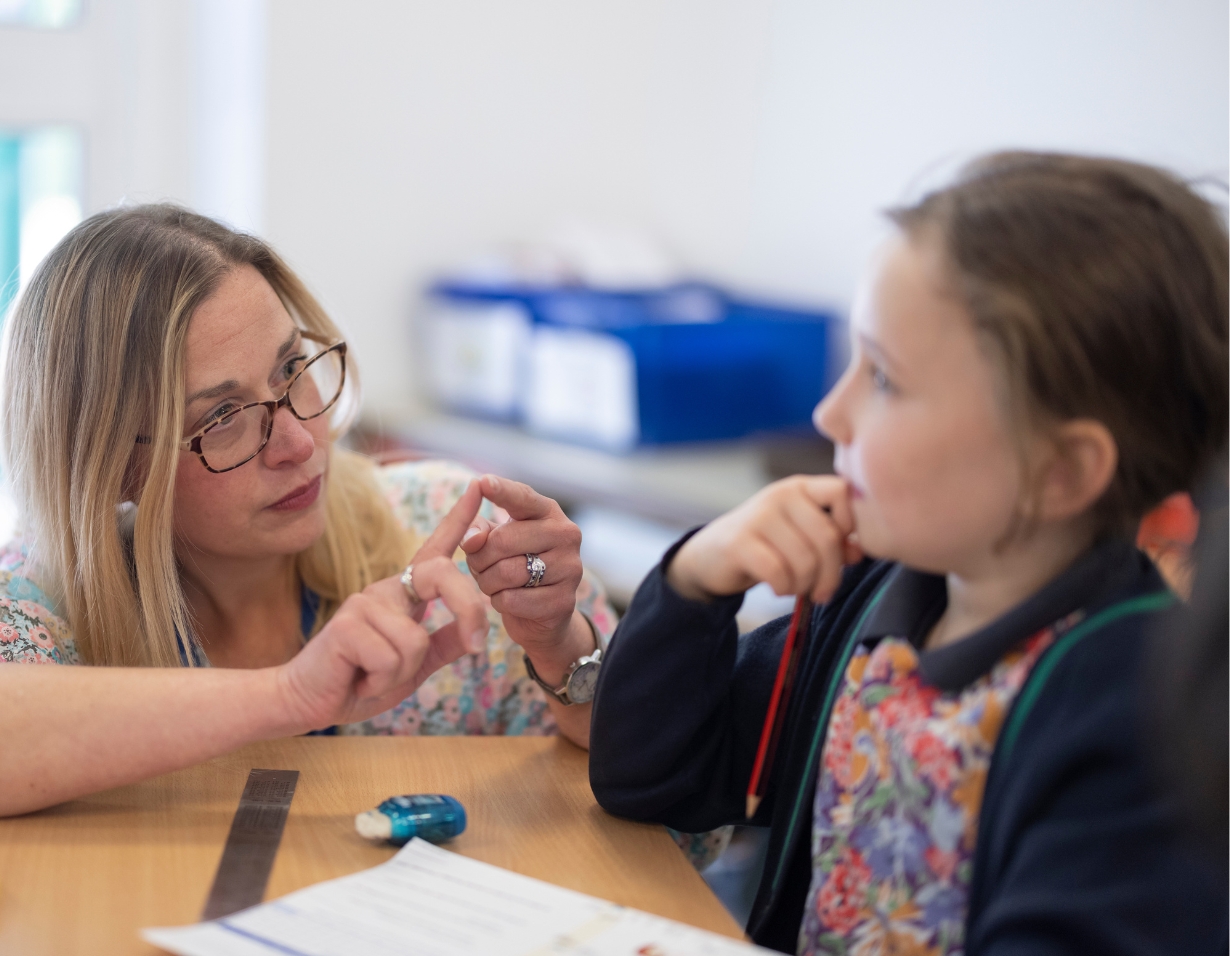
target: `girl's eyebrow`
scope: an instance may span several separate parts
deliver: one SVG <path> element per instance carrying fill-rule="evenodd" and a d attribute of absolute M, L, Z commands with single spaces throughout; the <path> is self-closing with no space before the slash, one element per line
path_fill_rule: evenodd
<path fill-rule="evenodd" d="M 202 390 L 195 393 L 187 399 L 185 406 L 189 406 L 202 399 L 219 397 L 240 388 L 240 383 L 232 378 Z M 296 326 L 290 335 L 279 348 L 275 358 L 275 365 L 279 363 L 294 349 L 298 342 L 302 331 Z"/>
<path fill-rule="evenodd" d="M 897 363 L 892 358 L 875 340 L 863 333 L 858 333 L 858 339 L 863 349 L 879 364 L 883 364 L 891 368 L 896 367 Z"/>

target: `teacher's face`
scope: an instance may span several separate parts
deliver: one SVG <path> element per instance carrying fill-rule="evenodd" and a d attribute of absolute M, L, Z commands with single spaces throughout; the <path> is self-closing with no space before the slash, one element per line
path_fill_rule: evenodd
<path fill-rule="evenodd" d="M 191 561 L 193 556 L 247 560 L 296 554 L 311 545 L 325 531 L 324 490 L 329 453 L 329 415 L 301 422 L 284 406 L 276 411 L 270 440 L 252 460 L 221 474 L 209 472 L 193 451 L 181 452 L 174 489 L 174 528 L 181 560 Z M 255 268 L 244 265 L 227 273 L 215 293 L 199 306 L 189 322 L 185 353 L 185 437 L 195 434 L 209 422 L 243 404 L 280 399 L 287 389 L 288 372 L 300 364 L 304 352 L 299 330 L 271 286 Z"/>

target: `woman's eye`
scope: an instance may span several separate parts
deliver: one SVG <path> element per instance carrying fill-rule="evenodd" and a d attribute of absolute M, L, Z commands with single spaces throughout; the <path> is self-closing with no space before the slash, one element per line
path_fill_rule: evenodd
<path fill-rule="evenodd" d="M 220 423 L 237 411 L 239 406 L 237 406 L 232 403 L 226 403 L 208 413 L 202 421 L 201 427 L 208 425 Z"/>
<path fill-rule="evenodd" d="M 306 357 L 302 355 L 297 355 L 287 360 L 281 368 L 281 381 L 287 381 L 294 377 L 303 366 Z"/>

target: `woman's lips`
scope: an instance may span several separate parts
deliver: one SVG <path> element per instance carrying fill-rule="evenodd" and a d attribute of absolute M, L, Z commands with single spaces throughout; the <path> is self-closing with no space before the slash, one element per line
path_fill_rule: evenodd
<path fill-rule="evenodd" d="M 319 494 L 322 480 L 322 476 L 318 475 L 315 479 L 296 489 L 286 496 L 269 506 L 269 510 L 282 511 L 289 511 L 300 510 L 309 506 L 315 502 Z"/>

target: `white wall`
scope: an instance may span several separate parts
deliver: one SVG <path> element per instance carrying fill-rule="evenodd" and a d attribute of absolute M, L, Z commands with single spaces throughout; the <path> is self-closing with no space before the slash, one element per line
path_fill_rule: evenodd
<path fill-rule="evenodd" d="M 266 98 L 265 82 L 268 44 L 265 0 L 190 0 L 191 16 L 190 26 L 191 102 L 191 204 L 200 211 L 248 232 L 262 234 L 264 230 L 264 205 L 267 168 L 265 152 Z"/>
<path fill-rule="evenodd" d="M 270 1 L 268 233 L 348 327 L 365 367 L 369 407 L 394 416 L 414 394 L 407 327 L 417 287 L 431 273 L 496 241 L 526 237 L 565 217 L 643 228 L 657 235 L 692 269 L 740 285 L 818 303 L 847 304 L 880 225 L 876 212 L 963 156 L 1004 145 L 1110 152 L 1161 162 L 1187 172 L 1226 175 L 1228 150 L 1227 7 L 1224 0 L 1037 0 L 1030 4 L 968 0 L 824 2 L 813 0 L 644 0 L 578 4 L 569 0 L 452 0 L 448 3 Z"/>
<path fill-rule="evenodd" d="M 857 3 L 779 0 L 760 132 L 752 233 L 744 274 L 752 281 L 809 297 L 845 301 L 881 224 L 874 211 L 911 195 L 961 160 L 986 150 L 1011 146 L 1118 154 L 1164 165 L 1190 175 L 1227 175 L 1230 113 L 1227 4 L 1222 0 L 1037 0 L 1026 2 L 867 0 Z"/>
<path fill-rule="evenodd" d="M 0 27 L 0 125 L 54 120 L 80 123 L 87 135 L 87 212 L 127 199 L 177 198 L 268 234 L 347 326 L 364 366 L 370 408 L 392 417 L 414 400 L 408 324 L 418 287 L 432 272 L 501 240 L 525 238 L 568 218 L 642 229 L 656 235 L 689 269 L 753 289 L 839 307 L 847 303 L 880 225 L 875 212 L 972 153 L 1008 145 L 1113 152 L 1167 164 L 1188 173 L 1227 174 L 1230 114 L 1227 5 L 1223 0 L 1034 0 L 1033 4 L 960 0 L 826 0 L 447 0 L 89 0 L 81 25 L 65 34 Z M 239 72 L 251 81 L 225 84 Z"/>
<path fill-rule="evenodd" d="M 51 123 L 68 123 L 83 131 L 85 147 L 84 211 L 89 214 L 122 202 L 177 201 L 246 229 L 261 232 L 267 168 L 264 155 L 264 71 L 267 55 L 264 0 L 86 0 L 79 22 L 64 31 L 0 26 L 0 127 L 23 127 Z"/>
<path fill-rule="evenodd" d="M 184 0 L 89 0 L 77 26 L 60 32 L 13 27 L 0 28 L 0 126 L 19 126 L 67 122 L 83 130 L 86 152 L 84 209 L 89 214 L 126 198 L 135 201 L 172 198 L 188 201 L 191 196 L 190 101 L 191 65 L 187 52 L 190 12 Z"/>
<path fill-rule="evenodd" d="M 448 3 L 331 3 L 273 0 L 270 7 L 268 230 L 271 237 L 349 329 L 364 367 L 368 405 L 397 410 L 412 394 L 407 323 L 416 290 L 427 275 L 496 241 L 523 238 L 565 217 L 652 229 L 689 262 L 724 273 L 738 266 L 750 220 L 756 128 L 771 9 L 759 2 L 630 0 L 580 4 L 565 0 L 452 0 Z"/>

